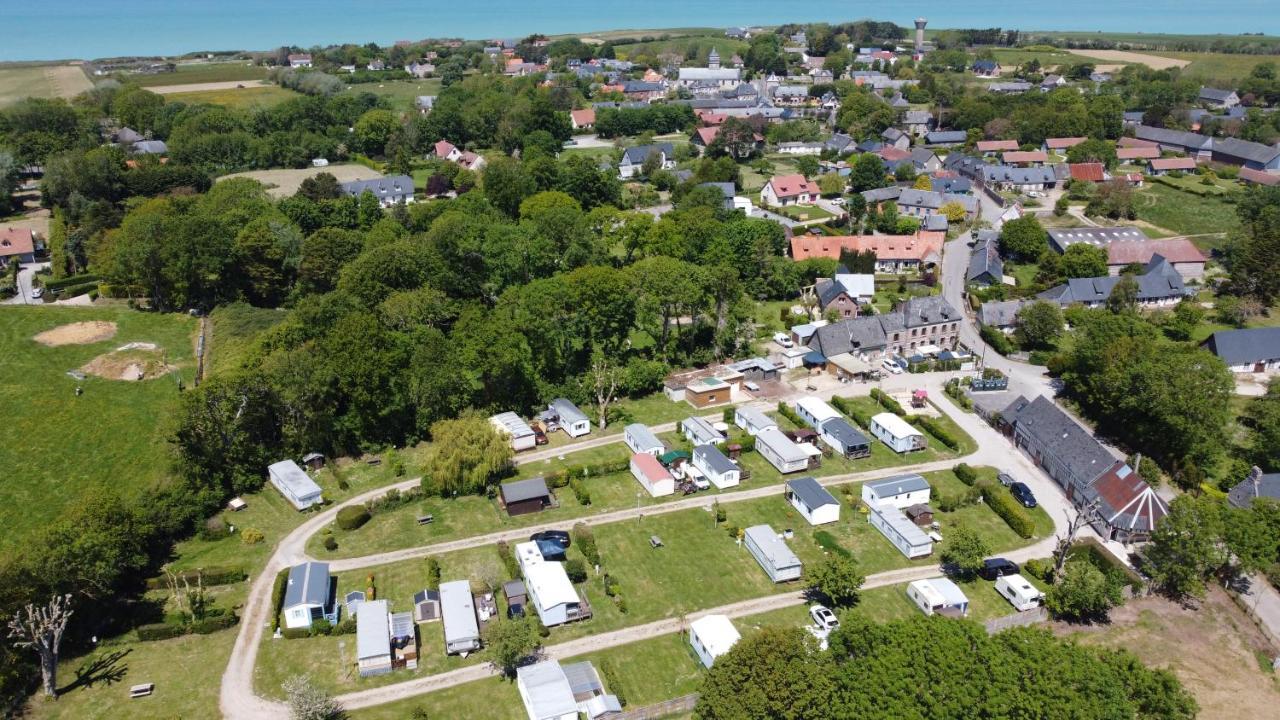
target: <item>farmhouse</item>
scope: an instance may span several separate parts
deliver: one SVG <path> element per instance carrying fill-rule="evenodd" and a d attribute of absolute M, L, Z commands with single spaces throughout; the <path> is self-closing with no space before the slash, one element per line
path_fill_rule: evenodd
<path fill-rule="evenodd" d="M 593 128 L 596 118 L 596 113 L 594 108 L 586 108 L 588 109 L 574 110 L 570 112 L 571 126 L 576 130 L 581 130 Z"/>
<path fill-rule="evenodd" d="M 1198 97 L 1198 101 L 1210 107 L 1226 109 L 1232 108 L 1240 105 L 1241 100 L 1235 91 L 1208 87 L 1202 87 L 1199 92 Z"/>
<path fill-rule="evenodd" d="M 876 273 L 905 273 L 932 269 L 941 262 L 942 245 L 946 234 L 942 232 L 922 231 L 915 235 L 872 235 L 850 236 L 794 235 L 790 242 L 792 258 L 797 261 L 817 257 L 839 259 L 842 249 L 854 252 L 872 252 L 876 257 Z"/>
<path fill-rule="evenodd" d="M 727 616 L 723 615 L 713 614 L 695 620 L 689 624 L 689 642 L 705 668 L 711 668 L 717 658 L 727 653 L 737 642 L 741 636 Z"/>
<path fill-rule="evenodd" d="M 746 529 L 744 533 L 744 545 L 762 567 L 773 582 L 777 583 L 797 580 L 801 577 L 802 563 L 795 554 L 769 525 L 756 525 Z"/>
<path fill-rule="evenodd" d="M 8 267 L 11 262 L 22 263 L 35 263 L 36 240 L 32 229 L 7 227 L 0 229 L 0 268 Z"/>
<path fill-rule="evenodd" d="M 835 308 L 842 317 L 846 318 L 858 315 L 858 306 L 870 302 L 875 294 L 874 274 L 855 274 L 842 272 L 840 267 L 832 279 L 822 278 L 815 282 L 815 293 L 820 310 L 825 314 L 829 308 Z"/>
<path fill-rule="evenodd" d="M 516 544 L 515 553 L 523 574 L 529 598 L 544 626 L 550 627 L 591 617 L 590 607 L 578 594 L 560 562 L 546 561 L 534 542 Z M 652 456 L 642 455 L 652 461 L 657 462 Z"/>
<path fill-rule="evenodd" d="M 693 448 L 692 459 L 692 465 L 705 476 L 710 483 L 721 489 L 738 485 L 741 478 L 741 472 L 737 464 L 724 455 L 715 445 L 698 445 Z"/>
<path fill-rule="evenodd" d="M 1018 324 L 1017 315 L 1024 306 L 1029 302 L 1025 300 L 1010 300 L 1008 301 L 991 301 L 985 302 L 980 306 L 977 316 L 978 322 L 982 325 L 999 331 L 1007 335 L 1016 331 Z"/>
<path fill-rule="evenodd" d="M 503 412 L 491 417 L 490 422 L 500 432 L 508 436 L 513 450 L 517 452 L 533 448 L 537 442 L 533 429 L 521 418 L 513 412 Z"/>
<path fill-rule="evenodd" d="M 660 143 L 633 147 L 626 149 L 619 164 L 619 174 L 622 179 L 628 179 L 641 174 L 643 166 L 651 155 L 656 155 L 658 169 L 673 169 L 675 165 L 675 156 L 673 147 L 671 143 Z"/>
<path fill-rule="evenodd" d="M 342 191 L 349 196 L 359 197 L 366 192 L 371 193 L 379 202 L 382 207 L 387 208 L 397 204 L 406 204 L 414 202 L 414 183 L 411 177 L 404 175 L 397 175 L 367 180 L 356 180 L 341 184 Z"/>
<path fill-rule="evenodd" d="M 883 412 L 872 417 L 869 428 L 873 435 L 879 439 L 896 452 L 903 453 L 926 449 L 927 441 L 923 433 L 916 429 L 899 416 L 888 412 Z"/>
<path fill-rule="evenodd" d="M 1048 160 L 1047 154 L 1043 151 L 1009 151 L 1002 154 L 1002 160 L 1005 165 L 1020 167 L 1027 167 L 1044 165 Z"/>
<path fill-rule="evenodd" d="M 645 425 L 638 423 L 633 423 L 624 428 L 624 442 L 633 453 L 642 453 L 656 456 L 662 454 L 666 449 L 664 443 Z"/>
<path fill-rule="evenodd" d="M 931 487 L 923 477 L 917 474 L 908 474 L 865 483 L 862 486 L 862 500 L 867 505 L 888 505 L 901 509 L 914 505 L 929 502 L 931 495 Z"/>
<path fill-rule="evenodd" d="M 1006 165 L 984 165 L 977 169 L 984 183 L 989 186 L 1001 190 L 1013 190 L 1021 192 L 1042 191 L 1055 188 L 1060 181 L 1053 167 L 1017 167 Z"/>
<path fill-rule="evenodd" d="M 590 420 L 575 404 L 564 398 L 558 398 L 549 403 L 549 412 L 554 413 L 560 427 L 565 433 L 574 438 L 589 434 L 591 425 Z"/>
<path fill-rule="evenodd" d="M 816 183 L 808 181 L 803 175 L 793 174 L 794 175 L 773 176 L 761 191 L 761 203 L 766 206 L 783 207 L 793 205 L 806 205 L 813 204 L 819 197 L 820 191 Z"/>
<path fill-rule="evenodd" d="M 1018 151 L 1020 147 L 1016 140 L 985 140 L 976 142 L 976 150 L 984 157 L 994 157 L 996 154 L 1005 152 Z"/>
<path fill-rule="evenodd" d="M 285 627 L 290 629 L 311 627 L 313 623 L 325 620 L 332 625 L 338 622 L 337 588 L 336 580 L 329 572 L 329 564 L 321 562 L 307 562 L 292 567 L 289 572 L 282 607 Z"/>
<path fill-rule="evenodd" d="M 446 654 L 468 653 L 479 649 L 481 645 L 479 627 L 469 581 L 463 580 L 440 583 L 439 594 Z"/>
<path fill-rule="evenodd" d="M 812 477 L 805 477 L 785 482 L 785 496 L 788 501 L 811 525 L 819 525 L 839 521 L 840 506 L 836 498 Z"/>
<path fill-rule="evenodd" d="M 750 436 L 754 436 L 764 429 L 777 426 L 776 422 L 763 412 L 747 405 L 739 405 L 734 412 L 734 421 L 735 425 L 747 432 Z"/>
<path fill-rule="evenodd" d="M 901 510 L 890 504 L 868 504 L 868 521 L 876 529 L 907 558 L 912 559 L 928 556 L 932 553 L 932 539 L 906 516 Z"/>
<path fill-rule="evenodd" d="M 651 496 L 656 497 L 671 495 L 675 492 L 674 478 L 656 457 L 650 454 L 642 453 L 637 453 L 631 457 L 630 470 L 632 474 Z"/>
<path fill-rule="evenodd" d="M 283 460 L 269 466 L 269 479 L 272 485 L 298 510 L 304 510 L 322 501 L 322 490 L 293 460 Z"/>
<path fill-rule="evenodd" d="M 1220 358 L 1233 373 L 1274 373 L 1280 369 L 1280 327 L 1266 327 L 1264 328 L 1238 329 L 1216 331 L 1200 345 Z"/>
<path fill-rule="evenodd" d="M 808 469 L 810 455 L 791 440 L 777 427 L 773 426 L 759 431 L 756 436 L 756 451 L 781 473 L 785 474 L 802 471 Z"/>
<path fill-rule="evenodd" d="M 938 615 L 949 617 L 963 617 L 967 615 L 969 601 L 961 589 L 950 579 L 940 577 L 931 579 L 917 580 L 908 584 L 907 597 L 927 616 Z"/>
<path fill-rule="evenodd" d="M 499 495 L 502 505 L 511 517 L 537 512 L 553 505 L 553 500 L 544 478 L 540 477 L 503 483 L 500 487 Z"/>
<path fill-rule="evenodd" d="M 984 237 L 983 231 L 979 231 L 979 239 L 972 250 L 966 276 L 966 282 L 973 285 L 986 286 L 997 285 L 1003 283 L 1003 261 L 999 254 L 998 233 L 991 232 Z"/>

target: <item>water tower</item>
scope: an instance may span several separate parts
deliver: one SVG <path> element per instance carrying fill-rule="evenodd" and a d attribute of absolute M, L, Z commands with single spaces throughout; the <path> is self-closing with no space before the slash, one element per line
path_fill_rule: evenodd
<path fill-rule="evenodd" d="M 924 32 L 927 22 L 926 18 L 920 17 L 915 20 L 916 33 L 915 38 L 914 51 L 916 55 L 921 55 L 923 51 L 924 41 Z"/>

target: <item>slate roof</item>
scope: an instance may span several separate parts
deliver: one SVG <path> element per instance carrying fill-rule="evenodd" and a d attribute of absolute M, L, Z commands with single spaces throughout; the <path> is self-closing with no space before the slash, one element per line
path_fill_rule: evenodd
<path fill-rule="evenodd" d="M 300 605 L 312 605 L 324 607 L 330 604 L 330 592 L 331 580 L 328 563 L 320 562 L 307 562 L 292 567 L 289 572 L 283 607 L 288 608 Z"/>
<path fill-rule="evenodd" d="M 1081 491 L 1115 464 L 1116 458 L 1085 429 L 1068 416 L 1047 397 L 1040 395 L 1030 402 L 1021 396 L 1002 413 L 1002 417 L 1019 431 L 1032 438 L 1042 453 L 1050 453 L 1065 466 L 1072 477 L 1070 481 Z"/>
<path fill-rule="evenodd" d="M 1231 489 L 1228 493 L 1228 502 L 1233 506 L 1239 508 L 1249 508 L 1256 498 L 1269 498 L 1280 502 L 1280 473 L 1263 474 L 1255 465 L 1248 477 Z"/>
<path fill-rule="evenodd" d="M 956 130 L 954 131 L 936 131 L 927 133 L 925 137 L 926 143 L 931 144 L 941 144 L 964 143 L 967 139 L 967 132 Z"/>
<path fill-rule="evenodd" d="M 994 237 L 977 243 L 972 251 L 966 277 L 967 282 L 974 282 L 986 275 L 991 281 L 996 283 L 1000 282 L 1003 276 L 1003 262 L 999 254 L 998 242 Z"/>
<path fill-rule="evenodd" d="M 922 297 L 913 297 L 904 302 L 900 308 L 900 313 L 907 328 L 933 324 L 960 319 L 960 313 L 948 303 L 942 294 Z"/>
<path fill-rule="evenodd" d="M 1135 129 L 1135 137 L 1142 140 L 1148 140 L 1163 145 L 1176 146 L 1191 150 L 1211 150 L 1213 139 L 1200 134 L 1177 130 L 1173 130 L 1142 125 L 1138 125 Z"/>
<path fill-rule="evenodd" d="M 1050 184 L 1057 182 L 1057 176 L 1053 167 L 1029 167 L 1023 168 L 1000 165 L 982 165 L 981 170 L 986 181 L 994 183 L 1007 183 L 1015 185 Z"/>
<path fill-rule="evenodd" d="M 650 154 L 654 152 L 662 152 L 668 159 L 674 156 L 673 144 L 669 143 L 658 143 L 656 144 L 645 145 L 628 148 L 624 151 L 622 162 L 629 162 L 632 164 L 639 165 L 643 164 Z"/>
<path fill-rule="evenodd" d="M 500 488 L 503 499 L 506 503 L 510 503 L 549 497 L 550 495 L 544 478 L 536 477 L 523 480 L 515 481 L 502 484 Z"/>
<path fill-rule="evenodd" d="M 1198 98 L 1202 100 L 1207 100 L 1221 103 L 1227 101 L 1231 96 L 1235 95 L 1235 91 L 1208 87 L 1202 87 L 1199 92 Z"/>
<path fill-rule="evenodd" d="M 157 140 L 143 140 L 133 144 L 131 150 L 133 153 L 142 154 L 163 154 L 167 153 L 167 147 L 164 141 Z"/>
<path fill-rule="evenodd" d="M 1081 490 L 1079 498 L 1082 503 L 1097 502 L 1099 514 L 1108 525 L 1130 532 L 1148 533 L 1155 529 L 1156 524 L 1168 514 L 1167 504 L 1155 493 L 1154 489 L 1124 462 L 1118 460 L 1088 487 Z"/>
<path fill-rule="evenodd" d="M 1163 257 L 1156 254 L 1147 266 L 1145 273 L 1135 277 L 1138 284 L 1137 301 L 1153 301 L 1186 296 L 1186 289 L 1181 277 Z M 1117 275 L 1091 278 L 1075 278 L 1039 294 L 1039 298 L 1052 301 L 1064 306 L 1074 303 L 1093 303 L 1105 301 L 1122 278 Z"/>
<path fill-rule="evenodd" d="M 1018 312 L 1027 302 L 1022 300 L 1012 300 L 1008 301 L 991 301 L 983 303 L 980 307 L 978 313 L 978 320 L 982 325 L 995 328 L 1012 326 L 1016 324 L 1016 317 Z"/>
<path fill-rule="evenodd" d="M 810 347 L 827 358 L 846 353 L 857 353 L 885 348 L 886 344 L 886 335 L 881 321 L 882 315 L 861 316 L 830 324 L 817 329 L 809 343 Z"/>
<path fill-rule="evenodd" d="M 903 113 L 902 124 L 908 125 L 923 124 L 927 124 L 933 121 L 933 117 L 930 112 L 921 110 L 909 110 Z"/>
<path fill-rule="evenodd" d="M 359 196 L 366 191 L 370 192 L 376 197 L 397 197 L 412 196 L 414 191 L 414 183 L 411 177 L 404 175 L 397 175 L 367 180 L 359 180 L 342 183 L 342 190 L 350 196 Z"/>
<path fill-rule="evenodd" d="M 870 440 L 845 419 L 841 418 L 832 418 L 822 423 L 822 432 L 835 439 L 846 448 L 870 445 Z"/>
<path fill-rule="evenodd" d="M 907 135 L 901 130 L 894 127 L 890 127 L 883 130 L 880 136 L 891 143 L 895 142 Z"/>
<path fill-rule="evenodd" d="M 1280 149 L 1259 143 L 1232 138 L 1215 138 L 1212 142 L 1212 148 L 1215 160 L 1220 155 L 1265 165 L 1271 162 L 1280 154 Z"/>
<path fill-rule="evenodd" d="M 905 474 L 866 483 L 866 486 L 873 490 L 877 496 L 883 497 L 921 491 L 930 489 L 930 484 L 919 474 Z"/>
<path fill-rule="evenodd" d="M 972 190 L 972 183 L 968 178 L 958 177 L 935 177 L 931 178 L 932 191 L 937 192 L 956 194 L 969 194 Z"/>
<path fill-rule="evenodd" d="M 1267 327 L 1263 328 L 1235 329 L 1215 332 L 1202 343 L 1203 347 L 1219 357 L 1229 366 L 1235 366 L 1280 359 L 1280 327 Z"/>
<path fill-rule="evenodd" d="M 836 133 L 832 137 L 828 139 L 824 145 L 825 148 L 836 152 L 841 153 L 855 143 L 854 139 L 849 135 L 840 133 Z"/>
<path fill-rule="evenodd" d="M 695 456 L 701 457 L 707 466 L 714 472 L 720 474 L 733 471 L 738 469 L 737 465 L 726 456 L 714 445 L 708 444 L 695 446 L 693 450 Z"/>
<path fill-rule="evenodd" d="M 827 505 L 838 505 L 836 498 L 812 477 L 804 477 L 793 480 L 789 480 L 786 484 L 795 496 L 799 498 L 803 505 L 811 509 L 815 509 Z"/>

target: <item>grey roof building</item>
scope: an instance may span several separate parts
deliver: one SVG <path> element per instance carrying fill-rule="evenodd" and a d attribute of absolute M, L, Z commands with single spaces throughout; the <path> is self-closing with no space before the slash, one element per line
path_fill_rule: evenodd
<path fill-rule="evenodd" d="M 1223 360 L 1228 367 L 1238 372 L 1267 371 L 1274 369 L 1280 364 L 1280 327 L 1267 327 L 1263 328 L 1235 329 L 1215 332 L 1203 342 L 1202 346 Z"/>
<path fill-rule="evenodd" d="M 934 146 L 952 146 L 964 144 L 967 139 L 967 133 L 964 131 L 954 130 L 952 131 L 936 131 L 930 132 L 925 135 L 926 144 Z"/>
<path fill-rule="evenodd" d="M 983 303 L 979 308 L 978 317 L 980 324 L 997 329 L 1015 328 L 1017 321 L 1017 314 L 1027 302 L 1023 300 L 1011 300 L 1009 301 L 991 301 Z"/>
<path fill-rule="evenodd" d="M 999 254 L 998 233 L 991 231 L 979 231 L 979 239 L 972 250 L 966 276 L 966 282 L 978 285 L 995 285 L 1001 283 L 1003 279 L 1003 262 Z"/>
<path fill-rule="evenodd" d="M 1061 254 L 1072 244 L 1084 243 L 1105 249 L 1111 242 L 1142 241 L 1149 240 L 1148 236 L 1139 228 L 1130 226 L 1114 227 L 1047 228 L 1050 247 Z"/>
<path fill-rule="evenodd" d="M 809 508 L 816 508 L 826 505 L 838 505 L 836 498 L 813 477 L 804 477 L 786 481 L 786 487 Z"/>
<path fill-rule="evenodd" d="M 414 194 L 414 181 L 409 175 L 396 175 L 376 179 L 352 181 L 340 184 L 343 192 L 349 196 L 358 197 L 365 192 L 371 192 L 384 206 L 400 202 L 411 202 Z"/>
<path fill-rule="evenodd" d="M 902 194 L 904 190 L 901 186 L 893 185 L 892 186 L 864 191 L 861 194 L 868 203 L 877 203 L 892 200 L 897 201 Z"/>
<path fill-rule="evenodd" d="M 167 153 L 167 147 L 164 141 L 157 140 L 142 140 L 133 144 L 130 151 L 136 154 L 163 154 Z"/>
<path fill-rule="evenodd" d="M 1029 402 L 1025 397 L 1018 397 L 1002 414 L 1003 420 L 1013 426 L 1016 443 L 1028 451 L 1054 480 L 1065 489 L 1083 490 L 1116 463 L 1117 459 L 1086 430 L 1069 417 L 1048 398 L 1042 395 Z"/>
<path fill-rule="evenodd" d="M 669 159 L 675 156 L 672 143 L 659 143 L 632 147 L 625 149 L 622 162 L 638 165 L 642 165 L 651 153 L 659 152 Z"/>
<path fill-rule="evenodd" d="M 840 155 L 855 146 L 855 141 L 851 136 L 841 133 L 836 133 L 824 143 L 824 148 L 835 152 Z"/>
<path fill-rule="evenodd" d="M 714 445 L 708 444 L 694 446 L 694 453 L 699 455 L 710 469 L 717 474 L 721 474 L 738 470 L 738 466 L 726 456 Z"/>
<path fill-rule="evenodd" d="M 1017 167 L 1002 165 L 981 165 L 981 172 L 984 180 L 989 184 L 1001 184 L 1021 186 L 1053 186 L 1060 180 L 1053 166 L 1029 167 Z"/>
<path fill-rule="evenodd" d="M 1154 255 L 1144 274 L 1135 276 L 1138 286 L 1137 300 L 1138 304 L 1167 304 L 1174 303 L 1187 296 L 1188 292 L 1180 274 L 1160 255 Z M 1097 306 L 1107 301 L 1115 287 L 1124 278 L 1118 275 L 1092 278 L 1075 278 L 1039 294 L 1038 298 L 1054 302 L 1064 306 L 1078 303 L 1088 306 Z"/>
<path fill-rule="evenodd" d="M 1256 499 L 1264 498 L 1280 502 L 1280 473 L 1264 474 L 1259 467 L 1254 466 L 1248 476 L 1228 492 L 1228 501 L 1233 507 L 1244 509 L 1250 507 Z"/>
<path fill-rule="evenodd" d="M 1191 132 L 1153 127 L 1139 124 L 1134 130 L 1134 136 L 1139 139 L 1158 143 L 1162 148 L 1178 150 L 1192 154 L 1212 151 L 1213 138 Z"/>

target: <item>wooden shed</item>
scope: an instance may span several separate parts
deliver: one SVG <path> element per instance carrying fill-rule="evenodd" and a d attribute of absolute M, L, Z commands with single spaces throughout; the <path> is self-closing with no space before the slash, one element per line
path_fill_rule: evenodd
<path fill-rule="evenodd" d="M 533 478 L 505 483 L 500 486 L 500 496 L 502 504 L 510 516 L 515 516 L 538 512 L 552 505 L 552 498 L 544 478 L 540 477 Z"/>

